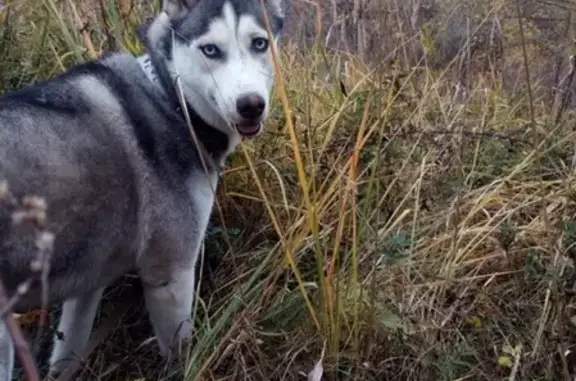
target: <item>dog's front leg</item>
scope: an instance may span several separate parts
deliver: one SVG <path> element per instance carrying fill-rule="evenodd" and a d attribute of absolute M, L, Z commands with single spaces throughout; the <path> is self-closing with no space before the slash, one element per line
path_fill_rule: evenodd
<path fill-rule="evenodd" d="M 63 305 L 62 313 L 58 327 L 58 331 L 54 338 L 54 346 L 49 363 L 50 365 L 49 376 L 55 378 L 79 356 L 81 355 L 87 344 L 92 328 L 97 309 L 104 289 L 102 288 L 77 298 L 66 300 Z"/>
<path fill-rule="evenodd" d="M 7 327 L 3 319 L 0 319 L 0 381 L 9 381 L 12 379 L 12 375 L 14 364 L 14 349 L 12 340 L 11 336 L 8 331 Z"/>
<path fill-rule="evenodd" d="M 192 265 L 188 268 L 184 269 L 180 269 L 174 272 L 167 281 L 153 284 L 143 280 L 144 294 L 147 308 L 160 350 L 161 354 L 166 357 L 175 349 L 179 349 L 179 345 L 182 344 L 188 340 L 192 331 L 192 323 L 191 318 L 194 293 L 194 284 L 195 274 L 194 266 Z"/>

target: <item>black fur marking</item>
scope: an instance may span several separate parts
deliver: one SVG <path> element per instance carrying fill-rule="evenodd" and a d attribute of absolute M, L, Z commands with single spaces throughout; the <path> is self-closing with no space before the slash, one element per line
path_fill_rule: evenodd
<path fill-rule="evenodd" d="M 191 123 L 197 136 L 199 141 L 203 144 L 207 151 L 215 160 L 219 160 L 228 148 L 229 140 L 226 134 L 206 123 L 194 110 L 191 105 L 187 104 L 186 106 L 190 117 Z M 182 110 L 179 106 L 177 110 Z"/>
<path fill-rule="evenodd" d="M 70 93 L 63 93 L 58 89 L 56 84 L 51 82 L 40 83 L 34 86 L 26 87 L 6 94 L 1 97 L 0 108 L 10 108 L 16 106 L 28 106 L 31 108 L 38 108 L 48 112 L 59 113 L 66 114 L 70 116 L 75 116 L 88 111 L 88 107 Z"/>

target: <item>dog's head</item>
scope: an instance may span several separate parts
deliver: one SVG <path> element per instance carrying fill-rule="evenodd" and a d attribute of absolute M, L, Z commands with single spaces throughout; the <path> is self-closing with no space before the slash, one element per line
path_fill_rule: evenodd
<path fill-rule="evenodd" d="M 155 18 L 146 30 L 146 43 L 149 51 L 159 66 L 164 66 L 166 77 L 173 81 L 178 77 L 186 100 L 207 123 L 229 135 L 252 137 L 262 132 L 262 124 L 269 112 L 270 94 L 274 80 L 273 62 L 270 50 L 272 43 L 276 46 L 284 21 L 284 0 L 263 0 L 264 9 L 260 0 L 164 0 L 162 12 Z M 268 36 L 264 12 L 266 12 L 273 39 Z"/>

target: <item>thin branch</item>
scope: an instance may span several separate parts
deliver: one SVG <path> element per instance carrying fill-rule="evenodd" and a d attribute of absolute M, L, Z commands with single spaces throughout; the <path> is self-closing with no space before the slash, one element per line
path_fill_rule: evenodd
<path fill-rule="evenodd" d="M 27 381 L 40 381 L 39 375 L 34 358 L 31 352 L 28 344 L 23 335 L 19 325 L 16 321 L 12 313 L 6 313 L 4 316 L 4 322 L 12 340 L 16 354 L 20 362 Z M 0 279 L 0 306 L 5 306 L 8 302 L 7 295 L 2 281 Z"/>
<path fill-rule="evenodd" d="M 47 206 L 44 199 L 34 196 L 24 196 L 20 202 L 10 191 L 7 181 L 3 180 L 0 183 L 0 203 L 4 204 L 12 210 L 11 217 L 12 225 L 28 224 L 34 227 L 36 235 L 35 243 L 38 250 L 37 254 L 30 264 L 31 275 L 18 286 L 9 300 L 4 283 L 0 280 L 0 318 L 4 319 L 5 324 L 14 345 L 14 349 L 22 366 L 23 371 L 28 381 L 40 381 L 35 361 L 28 344 L 24 338 L 19 326 L 14 317 L 12 309 L 27 292 L 36 280 L 40 280 L 42 293 L 41 298 L 42 308 L 46 309 L 48 302 L 48 284 L 49 264 L 53 249 L 54 235 L 44 229 L 46 222 L 46 212 Z"/>
<path fill-rule="evenodd" d="M 526 42 L 524 30 L 523 19 L 523 12 L 521 11 L 520 0 L 515 1 L 518 19 L 519 29 L 521 39 L 522 43 L 522 47 L 524 63 L 526 77 L 527 87 L 528 96 L 529 100 L 530 118 L 533 126 L 535 125 L 535 116 L 532 90 L 527 51 L 526 46 Z"/>
<path fill-rule="evenodd" d="M 557 95 L 556 102 L 557 108 L 554 120 L 555 125 L 559 123 L 567 107 L 572 95 L 572 87 L 574 76 L 576 73 L 576 56 L 570 56 L 569 63 L 570 61 L 570 66 L 568 74 L 560 81 L 557 87 Z"/>

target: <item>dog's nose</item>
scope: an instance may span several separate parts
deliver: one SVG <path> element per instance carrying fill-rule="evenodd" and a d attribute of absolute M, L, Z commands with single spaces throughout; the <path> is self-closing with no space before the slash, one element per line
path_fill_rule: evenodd
<path fill-rule="evenodd" d="M 266 105 L 264 99 L 259 95 L 255 93 L 251 93 L 240 96 L 237 100 L 237 105 L 236 103 L 237 111 L 241 117 L 248 119 L 256 119 L 260 117 L 264 111 Z"/>

